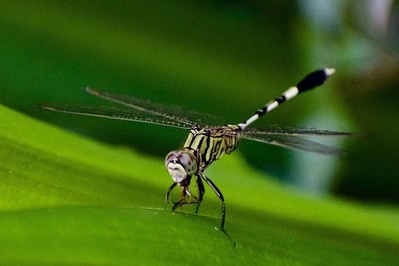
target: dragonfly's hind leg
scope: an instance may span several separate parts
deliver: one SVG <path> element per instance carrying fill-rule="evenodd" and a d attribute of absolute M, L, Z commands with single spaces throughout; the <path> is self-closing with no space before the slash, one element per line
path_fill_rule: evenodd
<path fill-rule="evenodd" d="M 221 192 L 213 182 L 213 181 L 206 177 L 203 173 L 199 173 L 199 175 L 212 189 L 219 198 L 221 200 L 222 204 L 221 224 L 220 228 L 223 232 L 224 230 L 225 216 L 226 212 L 226 208 L 223 195 Z"/>

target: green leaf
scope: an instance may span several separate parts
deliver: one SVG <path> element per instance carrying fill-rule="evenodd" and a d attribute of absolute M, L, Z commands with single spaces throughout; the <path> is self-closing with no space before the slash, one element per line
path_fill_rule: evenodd
<path fill-rule="evenodd" d="M 208 189 L 198 215 L 191 214 L 192 209 L 186 206 L 181 211 L 171 212 L 170 207 L 164 208 L 164 194 L 172 181 L 168 175 L 160 159 L 149 157 L 121 147 L 108 146 L 53 127 L 0 106 L 0 226 L 0 264 L 8 264 L 186 264 L 245 264 L 282 265 L 292 264 L 305 265 L 320 264 L 343 265 L 397 265 L 399 261 L 397 252 L 399 245 L 399 216 L 397 212 L 383 209 L 360 206 L 332 199 L 309 199 L 275 183 L 253 170 L 243 161 L 238 152 L 225 157 L 210 167 L 207 173 L 223 192 L 227 203 L 226 234 L 217 229 L 220 222 L 220 203 L 217 197 Z"/>

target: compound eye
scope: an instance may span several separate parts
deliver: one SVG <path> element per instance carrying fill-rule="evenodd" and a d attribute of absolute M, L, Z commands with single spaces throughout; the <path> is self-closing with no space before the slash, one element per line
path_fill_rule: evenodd
<path fill-rule="evenodd" d="M 165 163 L 166 165 L 173 160 L 173 159 L 178 157 L 179 153 L 176 151 L 172 151 L 168 153 L 165 159 Z"/>
<path fill-rule="evenodd" d="M 194 175 L 196 174 L 198 169 L 197 164 L 196 158 L 190 153 L 186 152 L 181 152 L 178 156 L 180 163 L 186 171 L 189 176 Z"/>

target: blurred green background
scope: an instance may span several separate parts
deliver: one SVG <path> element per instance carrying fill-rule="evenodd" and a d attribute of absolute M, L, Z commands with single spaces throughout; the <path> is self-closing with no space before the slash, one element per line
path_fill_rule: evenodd
<path fill-rule="evenodd" d="M 316 128 L 366 133 L 364 137 L 330 143 L 340 145 L 349 152 L 347 156 L 334 158 L 293 151 L 242 141 L 239 150 L 251 164 L 286 183 L 312 195 L 334 194 L 338 196 L 366 202 L 397 204 L 399 200 L 399 127 L 398 123 L 399 45 L 399 13 L 397 1 L 247 1 L 241 0 L 217 1 L 0 1 L 0 103 L 40 119 L 100 140 L 120 145 L 128 145 L 140 151 L 162 157 L 183 143 L 187 131 L 141 124 L 52 113 L 36 108 L 39 103 L 52 102 L 103 105 L 101 101 L 84 93 L 83 88 L 88 85 L 110 91 L 123 93 L 159 102 L 179 105 L 190 109 L 223 117 L 227 123 L 241 122 L 271 99 L 296 82 L 309 72 L 324 66 L 336 68 L 337 72 L 323 87 L 299 97 L 274 111 L 255 125 L 259 127 L 274 124 L 286 126 L 308 126 Z"/>

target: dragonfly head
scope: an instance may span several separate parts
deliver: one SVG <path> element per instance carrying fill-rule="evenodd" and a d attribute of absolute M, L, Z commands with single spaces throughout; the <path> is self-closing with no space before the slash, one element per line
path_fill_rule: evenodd
<path fill-rule="evenodd" d="M 165 165 L 168 171 L 175 183 L 179 184 L 179 185 L 189 177 L 193 176 L 193 175 L 197 174 L 198 170 L 197 160 L 193 154 L 186 151 L 172 151 L 166 156 L 165 161 Z"/>

